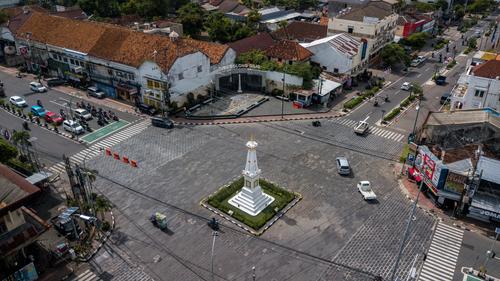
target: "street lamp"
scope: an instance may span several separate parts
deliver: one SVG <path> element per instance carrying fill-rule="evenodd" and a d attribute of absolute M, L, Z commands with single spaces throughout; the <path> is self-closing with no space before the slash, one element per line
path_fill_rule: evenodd
<path fill-rule="evenodd" d="M 418 98 L 419 101 L 416 107 L 417 112 L 412 131 L 412 137 L 414 141 L 415 138 L 415 134 L 416 126 L 419 114 L 419 113 L 421 106 L 421 98 Z"/>
<path fill-rule="evenodd" d="M 281 119 L 285 118 L 284 117 L 284 104 L 285 88 L 285 77 L 286 75 L 283 69 L 283 76 L 282 80 L 283 86 L 282 85 L 283 90 L 282 90 L 283 92 L 281 98 Z"/>
<path fill-rule="evenodd" d="M 215 230 L 212 234 L 213 238 L 212 244 L 211 255 L 211 273 L 212 281 L 216 280 L 215 279 L 214 270 L 214 256 L 215 242 L 217 235 L 218 237 L 218 232 L 216 231 Z"/>

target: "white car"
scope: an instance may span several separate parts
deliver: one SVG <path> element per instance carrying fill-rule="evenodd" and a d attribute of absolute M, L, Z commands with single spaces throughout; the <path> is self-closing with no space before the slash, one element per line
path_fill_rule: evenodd
<path fill-rule="evenodd" d="M 67 131 L 71 132 L 78 135 L 78 134 L 82 134 L 84 132 L 84 128 L 76 122 L 72 120 L 65 120 L 63 123 L 63 128 Z"/>
<path fill-rule="evenodd" d="M 34 92 L 43 93 L 41 92 L 46 92 L 47 90 L 47 88 L 40 83 L 38 82 L 31 82 L 30 85 L 30 89 Z"/>
<path fill-rule="evenodd" d="M 411 66 L 414 67 L 415 67 L 419 65 L 425 61 L 426 59 L 426 57 L 422 56 L 418 56 L 418 57 L 413 60 L 412 59 Z"/>
<path fill-rule="evenodd" d="M 411 88 L 411 84 L 408 82 L 404 82 L 401 87 L 401 90 L 409 91 Z"/>
<path fill-rule="evenodd" d="M 371 188 L 371 185 L 369 181 L 359 181 L 357 185 L 358 190 L 361 194 L 362 195 L 364 200 L 374 200 L 377 198 L 376 195 Z"/>
<path fill-rule="evenodd" d="M 14 105 L 18 107 L 26 107 L 27 105 L 26 101 L 22 98 L 18 96 L 13 96 L 9 98 L 9 102 Z"/>
<path fill-rule="evenodd" d="M 87 110 L 80 108 L 76 109 L 75 108 L 74 113 L 75 117 L 82 118 L 86 120 L 88 120 L 92 119 L 92 116 Z"/>

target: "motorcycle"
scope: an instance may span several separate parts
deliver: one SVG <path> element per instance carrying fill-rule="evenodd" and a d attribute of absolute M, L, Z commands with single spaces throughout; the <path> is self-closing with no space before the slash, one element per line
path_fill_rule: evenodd
<path fill-rule="evenodd" d="M 389 102 L 389 97 L 386 95 L 384 99 L 385 102 Z"/>
<path fill-rule="evenodd" d="M 375 100 L 373 104 L 375 107 L 378 106 L 378 100 Z"/>
<path fill-rule="evenodd" d="M 97 124 L 100 126 L 104 126 L 105 125 L 103 120 L 100 118 L 97 120 Z"/>
<path fill-rule="evenodd" d="M 91 110 L 91 114 L 93 117 L 97 117 L 98 115 L 96 110 L 94 109 L 96 108 L 92 108 Z"/>
<path fill-rule="evenodd" d="M 28 124 L 28 122 L 24 121 L 23 124 L 23 129 L 27 131 L 30 130 Z"/>
<path fill-rule="evenodd" d="M 36 101 L 36 102 L 38 106 L 43 107 L 42 102 L 39 100 Z"/>
<path fill-rule="evenodd" d="M 115 114 L 112 119 L 115 121 L 119 121 L 119 119 Z"/>

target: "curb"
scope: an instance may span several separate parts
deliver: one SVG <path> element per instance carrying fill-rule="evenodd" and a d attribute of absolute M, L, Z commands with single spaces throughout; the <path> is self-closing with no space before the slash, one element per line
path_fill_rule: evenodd
<path fill-rule="evenodd" d="M 177 125 L 189 125 L 193 126 L 204 125 L 215 125 L 238 124 L 257 123 L 270 122 L 274 122 L 293 121 L 308 120 L 327 119 L 338 118 L 343 116 L 346 114 L 338 114 L 334 115 L 325 116 L 303 117 L 283 118 L 265 119 L 260 119 L 250 120 L 252 119 L 244 120 L 221 121 L 209 122 L 195 122 L 173 121 Z"/>
<path fill-rule="evenodd" d="M 248 232 L 254 235 L 259 236 L 261 235 L 283 216 L 286 213 L 300 201 L 301 201 L 303 197 L 300 193 L 294 192 L 280 186 L 283 189 L 294 194 L 295 198 L 281 210 L 273 217 L 263 226 L 257 231 L 249 227 L 243 223 L 237 220 L 216 208 L 206 203 L 207 199 L 218 192 L 223 188 L 228 186 L 232 183 L 240 178 L 240 176 L 232 178 L 229 183 L 221 186 L 216 191 L 212 193 L 207 197 L 200 201 L 200 205 L 214 213 L 218 215 L 227 221 Z M 278 186 L 275 182 L 262 178 L 263 179 L 268 182 Z"/>

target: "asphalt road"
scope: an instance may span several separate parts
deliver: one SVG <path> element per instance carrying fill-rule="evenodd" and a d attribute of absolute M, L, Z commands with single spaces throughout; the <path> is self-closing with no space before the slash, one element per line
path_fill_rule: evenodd
<path fill-rule="evenodd" d="M 500 240 L 494 241 L 493 237 L 488 237 L 472 232 L 466 231 L 463 238 L 462 245 L 458 258 L 453 281 L 459 281 L 463 280 L 463 274 L 460 272 L 463 267 L 473 268 L 478 271 L 481 265 L 486 265 L 487 274 L 499 278 L 500 276 Z M 492 249 L 496 254 L 496 258 L 487 260 L 487 256 L 486 252 Z"/>
<path fill-rule="evenodd" d="M 467 47 L 462 45 L 460 39 L 454 42 L 450 40 L 449 48 L 449 52 L 446 52 L 445 46 L 442 50 L 434 51 L 435 54 L 433 59 L 429 54 L 428 59 L 417 67 L 410 67 L 408 73 L 402 75 L 379 93 L 377 98 L 379 105 L 374 107 L 374 98 L 371 99 L 363 103 L 352 111 L 349 115 L 349 118 L 357 121 L 362 120 L 369 116 L 368 123 L 372 124 L 380 120 L 382 115 L 382 110 L 384 110 L 386 114 L 400 103 L 404 99 L 410 95 L 408 91 L 401 90 L 401 85 L 405 82 L 415 83 L 421 85 L 430 80 L 438 67 L 441 68 L 445 66 L 443 63 L 439 63 L 439 54 L 443 54 L 443 60 L 448 56 L 452 55 L 453 46 L 456 46 L 456 54 L 458 54 Z M 483 30 L 487 24 L 482 21 L 478 24 L 477 29 Z M 472 29 L 463 35 L 466 39 L 473 34 L 475 30 Z M 385 102 L 383 98 L 387 95 L 389 98 L 389 102 Z M 428 92 L 423 92 L 425 96 Z M 441 88 L 439 85 L 434 87 Z"/>

